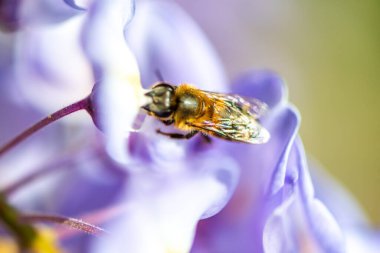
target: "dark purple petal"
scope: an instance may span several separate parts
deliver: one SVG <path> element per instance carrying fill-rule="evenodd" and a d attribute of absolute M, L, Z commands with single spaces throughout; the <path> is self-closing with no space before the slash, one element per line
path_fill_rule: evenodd
<path fill-rule="evenodd" d="M 4 0 L 0 2 L 0 29 L 4 31 L 14 31 L 18 29 L 20 24 L 19 23 L 19 17 L 18 13 L 22 0 Z"/>

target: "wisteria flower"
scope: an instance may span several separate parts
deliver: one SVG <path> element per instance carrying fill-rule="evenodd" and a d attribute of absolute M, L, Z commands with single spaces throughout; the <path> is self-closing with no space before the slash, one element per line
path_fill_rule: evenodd
<path fill-rule="evenodd" d="M 2 186 L 3 205 L 17 215 L 11 221 L 18 226 L 26 224 L 33 234 L 38 234 L 37 222 L 64 224 L 79 230 L 70 230 L 57 224 L 49 230 L 61 244 L 46 252 L 65 250 L 71 252 L 271 252 L 347 252 L 347 234 L 342 230 L 340 221 L 314 192 L 302 142 L 298 135 L 300 116 L 296 108 L 288 102 L 286 85 L 278 75 L 268 70 L 252 70 L 242 75 L 229 85 L 215 51 L 197 26 L 173 1 L 141 1 L 135 6 L 134 1 L 118 0 L 111 1 L 93 0 L 85 4 L 77 1 L 65 1 L 55 6 L 62 15 L 59 19 L 49 12 L 40 16 L 41 10 L 37 8 L 9 30 L 19 29 L 21 34 L 31 27 L 49 24 L 59 24 L 48 28 L 50 33 L 67 26 L 77 34 L 66 33 L 74 37 L 76 54 L 68 56 L 74 63 L 65 70 L 49 56 L 49 51 L 33 52 L 31 58 L 27 51 L 18 51 L 17 78 L 13 79 L 22 95 L 16 99 L 39 108 L 52 106 L 37 100 L 44 95 L 29 90 L 44 87 L 51 97 L 63 90 L 69 91 L 64 97 L 74 103 L 52 114 L 0 148 L 0 157 L 33 133 L 64 116 L 80 110 L 86 110 L 99 130 L 94 133 L 95 126 L 80 123 L 80 138 L 57 146 L 62 150 L 51 159 L 34 163 L 37 168 Z M 151 101 L 144 94 L 150 91 L 150 86 L 157 81 L 163 81 L 176 85 L 191 83 L 203 90 L 235 94 L 258 99 L 268 106 L 268 110 L 259 122 L 271 135 L 265 144 L 255 145 L 214 138 L 208 144 L 201 135 L 188 140 L 171 139 L 156 132 L 158 128 L 173 132 L 180 132 L 176 128 L 164 125 L 156 119 L 145 115 L 141 108 Z M 66 83 L 67 74 L 83 70 L 83 77 L 71 79 L 80 85 L 79 91 Z M 45 37 L 37 33 L 35 41 L 19 44 L 25 49 L 34 42 L 38 47 L 52 37 L 49 32 Z M 10 164 L 20 156 L 23 150 L 19 149 L 6 164 Z M 93 89 L 81 97 L 76 97 L 88 88 L 90 81 Z M 29 244 L 40 240 L 29 240 L 25 247 L 32 249 Z M 7 97 L 9 104 L 15 103 L 13 96 Z M 0 222 L 8 221 L 0 211 Z M 73 126 L 69 122 L 61 126 L 66 129 Z M 8 232 L 20 231 L 8 225 Z M 15 233 L 15 239 L 23 238 L 21 233 Z M 32 81 L 28 86 L 24 83 L 30 76 Z M 41 245 L 55 245 L 55 240 Z M 82 231 L 99 236 L 77 233 Z M 0 239 L 0 247 L 5 244 Z"/>

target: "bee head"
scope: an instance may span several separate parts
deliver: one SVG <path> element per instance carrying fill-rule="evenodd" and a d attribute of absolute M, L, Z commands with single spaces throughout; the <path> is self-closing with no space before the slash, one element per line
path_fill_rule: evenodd
<path fill-rule="evenodd" d="M 142 107 L 144 109 L 151 113 L 155 116 L 161 118 L 166 118 L 170 116 L 174 112 L 175 108 L 175 100 L 174 96 L 175 88 L 171 85 L 163 82 L 157 84 L 152 87 L 150 91 L 144 95 L 150 97 L 151 101 Z"/>

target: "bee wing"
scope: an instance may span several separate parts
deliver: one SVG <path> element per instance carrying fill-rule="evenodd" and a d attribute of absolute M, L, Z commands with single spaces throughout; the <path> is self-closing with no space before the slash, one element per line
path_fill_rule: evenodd
<path fill-rule="evenodd" d="M 241 108 L 245 111 L 247 111 L 256 119 L 257 119 L 263 116 L 268 110 L 268 105 L 262 101 L 256 98 L 244 97 L 239 95 L 233 94 L 226 94 L 211 92 L 203 92 L 209 96 L 213 96 L 214 99 L 225 101 L 225 103 L 229 105 L 234 106 Z"/>
<path fill-rule="evenodd" d="M 191 126 L 200 130 L 226 139 L 256 144 L 261 144 L 267 142 L 269 138 L 269 132 L 258 123 L 256 119 L 261 116 L 264 112 L 266 105 L 257 99 L 252 100 L 254 104 L 249 103 L 246 99 L 236 95 L 231 95 L 209 92 L 203 92 L 214 102 L 213 105 L 214 114 L 212 119 L 206 120 L 199 122 L 192 122 Z"/>
<path fill-rule="evenodd" d="M 243 104 L 248 104 L 248 110 L 251 115 L 256 119 L 257 119 L 263 116 L 268 110 L 268 105 L 260 100 L 256 98 L 251 98 L 243 97 L 236 95 L 235 94 L 236 99 L 237 99 Z"/>

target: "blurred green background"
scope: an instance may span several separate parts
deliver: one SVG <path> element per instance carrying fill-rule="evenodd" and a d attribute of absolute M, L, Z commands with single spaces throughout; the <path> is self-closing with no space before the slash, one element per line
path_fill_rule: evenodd
<path fill-rule="evenodd" d="M 250 68 L 267 68 L 275 70 L 285 78 L 288 84 L 290 99 L 299 109 L 302 115 L 301 135 L 308 153 L 314 157 L 357 198 L 374 224 L 380 225 L 380 137 L 380 85 L 378 80 L 380 72 L 380 0 L 355 1 L 351 0 L 309 1 L 286 1 L 229 0 L 191 1 L 179 0 L 179 2 L 199 24 L 209 37 L 220 55 L 228 73 L 231 78 Z"/>

